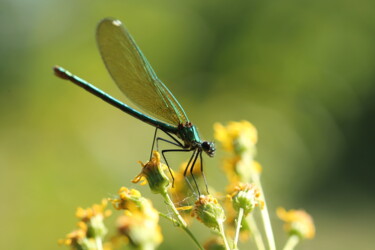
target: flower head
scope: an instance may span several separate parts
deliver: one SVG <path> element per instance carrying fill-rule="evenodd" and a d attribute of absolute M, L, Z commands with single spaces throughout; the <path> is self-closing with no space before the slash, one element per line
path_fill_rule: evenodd
<path fill-rule="evenodd" d="M 195 204 L 192 214 L 192 216 L 194 216 L 204 224 L 208 227 L 214 229 L 219 229 L 220 225 L 225 221 L 225 216 L 224 211 L 222 207 L 218 202 L 216 198 L 215 198 L 210 195 L 206 195 L 208 196 L 201 195 L 198 200 Z"/>
<path fill-rule="evenodd" d="M 252 211 L 255 207 L 259 205 L 263 206 L 264 202 L 260 201 L 259 199 L 260 193 L 259 191 L 254 184 L 243 183 L 239 183 L 234 187 L 234 191 L 232 193 L 229 197 L 231 198 L 232 202 L 233 208 L 237 211 L 242 208 L 244 211 L 245 216 Z"/>
<path fill-rule="evenodd" d="M 296 235 L 300 237 L 301 238 L 312 239 L 315 235 L 315 228 L 312 217 L 307 213 L 303 210 L 291 210 L 287 211 L 283 208 L 278 208 L 277 210 L 277 214 L 279 218 L 285 222 L 284 227 L 285 231 L 289 233 L 288 234 L 292 235 Z"/>
<path fill-rule="evenodd" d="M 133 183 L 137 183 L 142 181 L 142 185 L 146 184 L 148 182 L 150 188 L 152 192 L 157 193 L 166 193 L 170 182 L 164 171 L 167 167 L 166 165 L 161 163 L 160 158 L 160 154 L 156 151 L 154 151 L 151 160 L 145 164 L 141 162 L 140 163 L 142 166 L 142 170 L 140 174 L 135 177 L 132 181 Z"/>
<path fill-rule="evenodd" d="M 116 210 L 131 210 L 135 209 L 140 206 L 141 202 L 143 198 L 138 190 L 134 189 L 129 189 L 125 187 L 121 187 L 118 192 L 118 197 L 109 199 Z"/>

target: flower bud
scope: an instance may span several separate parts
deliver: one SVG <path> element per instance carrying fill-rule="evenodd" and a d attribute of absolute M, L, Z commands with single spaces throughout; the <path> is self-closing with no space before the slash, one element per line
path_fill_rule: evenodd
<path fill-rule="evenodd" d="M 237 210 L 238 211 L 241 207 L 244 211 L 245 216 L 249 213 L 257 206 L 260 204 L 262 204 L 259 199 L 260 193 L 254 184 L 246 184 L 240 183 L 235 187 L 235 191 L 231 194 L 232 204 L 235 210 Z"/>
<path fill-rule="evenodd" d="M 132 180 L 133 183 L 137 183 L 141 181 L 145 184 L 147 179 L 150 188 L 153 193 L 166 193 L 168 187 L 170 183 L 170 181 L 164 171 L 167 167 L 166 165 L 161 163 L 160 160 L 160 154 L 156 151 L 154 151 L 151 160 L 145 164 L 144 165 L 141 161 L 140 164 L 142 165 L 142 169 L 141 173 Z"/>
<path fill-rule="evenodd" d="M 198 201 L 196 201 L 192 214 L 192 216 L 197 216 L 195 217 L 208 227 L 212 229 L 219 229 L 221 223 L 222 224 L 225 220 L 225 216 L 223 208 L 221 206 L 216 199 L 209 195 L 205 196 L 203 195 L 199 197 Z"/>

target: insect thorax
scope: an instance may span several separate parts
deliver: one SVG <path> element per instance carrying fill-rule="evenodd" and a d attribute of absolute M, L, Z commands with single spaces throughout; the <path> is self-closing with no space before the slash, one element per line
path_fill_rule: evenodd
<path fill-rule="evenodd" d="M 186 122 L 185 124 L 179 124 L 178 128 L 178 132 L 177 135 L 184 143 L 185 148 L 195 148 L 199 145 L 201 144 L 201 140 L 199 136 L 199 134 L 195 126 L 190 122 Z"/>

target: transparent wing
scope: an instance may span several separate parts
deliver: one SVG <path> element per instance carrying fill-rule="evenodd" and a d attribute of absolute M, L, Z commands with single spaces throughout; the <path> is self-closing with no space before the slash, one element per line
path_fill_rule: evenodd
<path fill-rule="evenodd" d="M 187 122 L 188 119 L 183 109 L 173 95 L 168 89 L 157 77 L 153 69 L 136 44 L 134 40 L 119 20 L 109 19 L 104 19 L 98 24 L 97 31 L 97 41 L 102 58 L 110 74 L 122 92 L 138 107 L 150 115 L 160 120 L 172 125 L 176 125 Z"/>

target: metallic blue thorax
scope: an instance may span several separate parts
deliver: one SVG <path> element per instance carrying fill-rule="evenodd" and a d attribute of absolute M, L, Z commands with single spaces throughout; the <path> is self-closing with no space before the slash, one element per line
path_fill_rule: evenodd
<path fill-rule="evenodd" d="M 201 140 L 198 133 L 196 126 L 192 125 L 190 122 L 185 124 L 180 124 L 178 127 L 177 135 L 180 139 L 184 141 L 186 149 L 187 148 L 195 147 L 197 144 L 201 144 Z"/>

